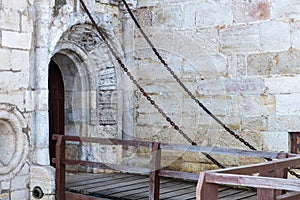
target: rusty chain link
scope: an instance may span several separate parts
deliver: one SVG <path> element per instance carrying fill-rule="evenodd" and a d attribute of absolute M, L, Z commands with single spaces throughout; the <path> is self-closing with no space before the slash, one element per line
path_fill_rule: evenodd
<path fill-rule="evenodd" d="M 137 27 L 152 50 L 159 60 L 167 70 L 177 82 L 191 98 L 193 100 L 211 117 L 229 133 L 236 139 L 238 140 L 250 149 L 256 151 L 257 151 L 257 149 L 247 141 L 237 134 L 227 126 L 217 117 L 204 105 L 198 100 L 179 78 L 163 58 L 157 50 L 154 45 L 146 34 L 131 10 L 129 6 L 126 1 L 127 0 L 122 0 L 123 3 L 126 8 L 127 11 L 131 17 Z M 292 175 L 300 179 L 300 175 L 288 168 L 288 172 Z M 272 159 L 268 158 L 264 158 L 268 161 L 272 161 Z"/>
<path fill-rule="evenodd" d="M 107 41 L 107 39 L 100 29 L 97 25 L 95 21 L 90 12 L 83 1 L 84 0 L 80 0 L 80 2 L 83 8 L 87 14 L 92 23 L 95 27 L 99 34 L 102 39 L 122 69 L 130 79 L 133 83 L 152 106 L 165 118 L 168 123 L 184 137 L 187 141 L 193 145 L 197 146 L 197 143 L 195 142 L 186 134 L 183 131 L 159 106 L 143 88 L 131 73 L 122 60 L 117 54 L 114 47 Z M 211 156 L 210 155 L 206 153 L 202 153 L 204 156 L 220 168 L 225 168 L 224 166 Z"/>

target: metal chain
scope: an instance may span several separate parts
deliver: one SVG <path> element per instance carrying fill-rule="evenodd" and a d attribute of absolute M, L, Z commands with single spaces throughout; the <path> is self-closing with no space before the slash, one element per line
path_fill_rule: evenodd
<path fill-rule="evenodd" d="M 210 111 L 209 112 L 208 108 L 201 103 L 184 84 L 175 73 L 162 57 L 153 44 L 149 38 L 145 33 L 143 29 L 132 12 L 129 6 L 126 1 L 127 0 L 122 0 L 127 10 L 135 24 L 149 45 L 152 49 L 152 50 L 157 57 L 167 70 L 177 82 L 191 98 L 192 99 L 210 116 L 228 132 L 237 139 L 252 150 L 257 150 L 257 149 L 244 139 L 242 138 L 233 131 L 228 127 L 218 118 Z"/>
<path fill-rule="evenodd" d="M 151 104 L 166 120 L 172 127 L 176 130 L 190 143 L 195 146 L 197 146 L 197 143 L 195 142 L 185 133 L 183 131 L 159 106 L 143 88 L 131 73 L 122 60 L 117 54 L 114 47 L 109 43 L 104 35 L 100 29 L 97 25 L 94 19 L 83 1 L 84 0 L 80 0 L 80 2 L 83 8 L 87 14 L 93 25 L 94 25 L 100 36 L 108 48 L 109 50 L 113 55 L 122 69 L 142 94 Z M 205 157 L 211 161 L 220 168 L 225 168 L 224 166 L 211 156 L 210 155 L 206 153 L 202 153 Z"/>
<path fill-rule="evenodd" d="M 130 15 L 135 24 L 154 53 L 163 65 L 176 81 L 193 100 L 211 117 L 229 133 L 235 138 L 238 140 L 250 149 L 256 151 L 257 151 L 257 149 L 247 141 L 237 134 L 227 126 L 217 117 L 204 105 L 200 102 L 184 84 L 166 62 L 162 57 L 153 44 L 140 25 L 130 8 L 126 1 L 127 0 L 122 0 L 123 3 L 126 8 L 127 11 Z M 292 175 L 300 179 L 300 175 L 288 168 L 288 172 Z M 272 161 L 272 159 L 268 158 L 264 158 L 268 161 Z"/>

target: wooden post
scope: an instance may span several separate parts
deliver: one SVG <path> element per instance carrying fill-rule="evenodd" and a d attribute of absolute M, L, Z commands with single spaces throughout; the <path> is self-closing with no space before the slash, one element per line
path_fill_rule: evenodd
<path fill-rule="evenodd" d="M 257 199 L 259 200 L 270 199 L 276 199 L 276 197 L 283 194 L 283 191 L 281 190 L 270 189 L 258 188 L 257 191 Z M 260 176 L 266 177 L 283 178 L 287 178 L 287 169 L 278 169 L 280 170 L 271 171 L 267 171 L 263 173 L 260 174 Z M 288 157 L 288 154 L 284 152 L 280 152 L 277 157 L 277 159 L 283 159 Z"/>
<path fill-rule="evenodd" d="M 56 177 L 55 181 L 56 185 L 55 184 L 56 190 L 56 200 L 65 200 L 65 165 L 63 162 L 63 161 L 65 158 L 65 142 L 63 139 L 63 135 L 59 135 L 57 139 L 56 148 Z"/>
<path fill-rule="evenodd" d="M 196 190 L 196 199 L 199 200 L 217 200 L 218 198 L 218 185 L 214 184 L 210 184 L 205 181 L 206 172 L 200 172 L 199 178 Z"/>
<path fill-rule="evenodd" d="M 160 143 L 154 143 L 152 147 L 152 151 L 150 163 L 150 167 L 149 186 L 149 200 L 159 200 L 160 181 L 159 172 L 160 168 L 161 156 Z"/>

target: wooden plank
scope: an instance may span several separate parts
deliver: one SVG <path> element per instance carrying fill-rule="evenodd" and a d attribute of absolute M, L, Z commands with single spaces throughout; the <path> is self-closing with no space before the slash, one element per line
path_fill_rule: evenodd
<path fill-rule="evenodd" d="M 110 199 L 104 198 L 89 196 L 81 194 L 69 192 L 67 192 L 65 193 L 66 199 L 64 200 L 75 200 L 73 199 L 80 200 L 108 200 Z"/>
<path fill-rule="evenodd" d="M 140 183 L 144 181 L 144 179 L 129 178 L 123 179 L 124 180 L 119 180 L 118 182 L 106 184 L 104 185 L 93 185 L 93 188 L 89 188 L 85 190 L 88 192 L 90 192 L 99 193 L 101 191 L 116 187 L 124 187 L 124 186 L 136 183 Z"/>
<path fill-rule="evenodd" d="M 196 200 L 196 191 L 194 191 L 196 190 L 192 191 L 187 194 L 177 196 L 172 198 L 172 199 L 177 200 L 182 200 L 191 199 L 195 199 Z"/>
<path fill-rule="evenodd" d="M 298 192 L 290 192 L 288 193 L 283 195 L 277 196 L 276 200 L 299 200 L 300 198 L 300 193 Z"/>
<path fill-rule="evenodd" d="M 255 196 L 256 198 L 256 194 L 254 192 L 250 191 L 240 191 L 240 192 L 233 194 L 229 196 L 224 197 L 220 197 L 217 199 L 224 200 L 229 200 L 242 199 L 246 199 L 250 197 L 254 197 Z"/>
<path fill-rule="evenodd" d="M 223 173 L 242 174 L 246 174 L 248 175 L 258 173 L 262 173 L 268 171 L 272 171 L 286 168 L 291 167 L 295 167 L 299 165 L 300 165 L 300 157 L 293 157 L 291 158 L 282 159 L 278 160 L 275 160 L 271 162 L 262 163 L 256 164 L 244 165 L 244 166 L 228 168 L 224 169 L 214 170 L 209 171 L 209 172 L 214 173 Z"/>
<path fill-rule="evenodd" d="M 66 177 L 65 170 L 65 164 L 62 162 L 65 157 L 65 142 L 62 135 L 59 135 L 57 141 L 55 148 L 56 148 L 56 165 L 55 186 L 55 190 L 56 194 L 55 195 L 56 200 L 58 200 L 65 199 L 65 180 L 66 182 L 65 175 Z"/>
<path fill-rule="evenodd" d="M 65 159 L 63 162 L 64 164 L 68 165 L 85 166 L 93 168 L 104 169 L 108 170 L 119 171 L 123 173 L 142 174 L 149 174 L 150 170 L 146 168 L 133 167 L 123 166 L 115 164 L 113 164 L 97 162 L 84 161 L 74 160 Z"/>
<path fill-rule="evenodd" d="M 90 192 L 94 192 L 94 190 L 102 190 L 102 188 L 108 189 L 111 188 L 116 187 L 117 185 L 129 183 L 127 182 L 132 181 L 140 180 L 144 181 L 146 179 L 144 178 L 138 178 L 135 176 L 127 176 L 129 177 L 124 177 L 114 178 L 108 181 L 103 181 L 103 183 L 100 179 L 99 182 L 95 182 L 85 183 L 87 184 L 83 183 L 83 184 L 79 186 L 71 187 L 74 190 L 82 190 Z"/>
<path fill-rule="evenodd" d="M 148 190 L 149 184 L 149 180 L 147 179 L 138 179 L 140 180 L 132 181 L 125 183 L 124 184 L 117 187 L 114 187 L 103 190 L 100 190 L 93 193 L 98 193 L 105 196 L 112 196 L 112 194 L 115 194 L 120 192 L 125 191 L 135 190 L 141 187 L 144 188 L 145 186 Z"/>
<path fill-rule="evenodd" d="M 121 198 L 122 196 L 122 200 L 124 198 L 131 199 L 135 197 L 136 199 L 136 195 L 141 193 L 146 195 L 147 196 L 149 190 L 148 188 L 148 184 L 143 184 L 145 185 L 139 185 L 138 187 L 134 188 L 129 188 L 129 190 L 124 190 L 124 188 L 120 188 L 120 192 L 111 194 L 107 197 L 116 198 Z M 166 187 L 174 185 L 170 180 L 162 180 L 161 182 L 161 186 Z"/>
<path fill-rule="evenodd" d="M 135 140 L 127 140 L 112 138 L 105 138 L 87 137 L 69 136 L 65 135 L 63 139 L 66 141 L 71 141 L 83 143 L 83 142 L 92 143 L 98 143 L 102 145 L 115 145 L 134 146 L 143 146 L 151 148 L 152 144 L 152 142 L 139 141 Z M 55 135 L 52 137 L 55 141 L 57 139 L 57 135 Z"/>
<path fill-rule="evenodd" d="M 204 172 L 200 172 L 199 179 L 196 190 L 196 194 L 197 200 L 217 200 L 218 196 L 218 186 L 215 184 L 210 184 L 207 180 L 207 176 L 208 174 Z"/>
<path fill-rule="evenodd" d="M 182 172 L 166 170 L 160 170 L 159 172 L 159 176 L 166 177 L 182 179 L 193 180 L 197 181 L 199 178 L 199 174 L 195 174 L 186 172 Z"/>
<path fill-rule="evenodd" d="M 230 188 L 226 189 L 228 190 L 224 190 L 218 193 L 219 194 L 218 197 L 220 199 L 232 196 L 233 195 L 235 195 L 244 191 L 243 189 L 239 190 Z"/>
<path fill-rule="evenodd" d="M 157 200 L 159 199 L 160 189 L 160 180 L 159 173 L 161 160 L 161 156 L 160 143 L 154 143 L 152 147 L 151 158 L 150 164 L 150 168 L 149 183 L 149 200 Z"/>
<path fill-rule="evenodd" d="M 194 192 L 195 192 L 195 187 L 197 186 L 191 187 L 193 186 L 184 186 L 180 185 L 179 187 L 173 188 L 168 191 L 164 191 L 161 195 L 160 193 L 160 198 L 161 200 L 166 199 L 174 199 L 179 196 L 182 195 L 186 194 L 190 194 Z"/>
<path fill-rule="evenodd" d="M 228 155 L 241 156 L 251 157 L 266 158 L 275 158 L 277 157 L 277 153 L 276 152 L 258 151 L 253 151 L 236 149 L 222 148 L 213 147 L 197 146 L 188 145 L 174 144 L 169 144 L 161 143 L 161 149 L 172 150 L 182 151 L 197 152 L 207 153 L 214 154 Z"/>
<path fill-rule="evenodd" d="M 120 174 L 117 176 L 108 176 L 101 178 L 103 177 L 96 177 L 92 179 L 83 180 L 71 183 L 69 184 L 68 182 L 67 185 L 69 187 L 77 187 L 79 186 L 92 184 L 101 183 L 111 181 L 118 179 L 118 180 L 129 177 L 136 177 L 133 175 L 126 175 Z"/>
<path fill-rule="evenodd" d="M 205 179 L 206 183 L 221 184 L 225 184 L 238 186 L 242 186 L 258 188 L 275 189 L 291 191 L 300 191 L 300 181 L 298 180 L 283 179 L 275 178 L 263 177 L 259 177 L 243 175 L 226 174 L 216 173 L 206 173 L 206 177 Z"/>
<path fill-rule="evenodd" d="M 261 151 L 254 151 L 235 149 L 222 148 L 210 147 L 196 146 L 177 144 L 171 144 L 161 143 L 161 149 L 172 150 L 182 151 L 199 152 L 217 154 L 233 155 L 238 156 L 244 156 L 272 158 L 276 158 L 277 154 L 277 153 L 273 152 Z M 88 137 L 68 136 L 64 136 L 63 140 L 68 141 L 76 141 L 81 143 L 84 142 L 95 143 L 99 143 L 103 145 L 113 145 L 136 146 L 140 146 L 151 147 L 153 143 L 151 142 L 140 141 L 132 140 L 125 140 L 113 138 L 102 138 Z M 53 139 L 56 140 L 58 136 L 54 134 Z"/>

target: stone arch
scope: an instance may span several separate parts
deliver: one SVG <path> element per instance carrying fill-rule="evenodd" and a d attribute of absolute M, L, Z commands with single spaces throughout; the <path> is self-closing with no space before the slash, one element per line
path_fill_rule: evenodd
<path fill-rule="evenodd" d="M 65 106 L 65 131 L 67 135 L 76 135 L 90 137 L 122 137 L 120 129 L 122 126 L 122 113 L 118 111 L 122 106 L 122 99 L 120 102 L 120 93 L 117 80 L 119 75 L 114 59 L 106 46 L 90 24 L 76 24 L 63 34 L 56 46 L 51 56 L 53 61 L 59 66 L 62 73 L 65 84 L 65 97 L 66 101 Z M 120 155 L 115 147 L 109 150 L 105 148 L 103 153 L 103 148 L 96 145 L 89 145 L 80 148 L 79 155 L 74 154 L 82 159 L 91 160 L 95 160 L 108 159 L 103 154 L 108 151 L 117 156 L 114 158 L 110 157 L 115 162 L 119 160 Z"/>

